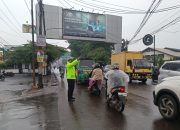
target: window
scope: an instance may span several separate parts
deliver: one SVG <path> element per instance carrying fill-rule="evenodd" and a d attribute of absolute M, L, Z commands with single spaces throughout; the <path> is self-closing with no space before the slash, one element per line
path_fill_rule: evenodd
<path fill-rule="evenodd" d="M 171 63 L 170 66 L 170 70 L 175 71 L 180 71 L 180 63 Z"/>
<path fill-rule="evenodd" d="M 162 66 L 162 69 L 167 70 L 169 70 L 170 63 L 166 63 L 166 64 Z"/>
<path fill-rule="evenodd" d="M 127 61 L 127 66 L 132 66 L 132 61 L 130 60 Z"/>

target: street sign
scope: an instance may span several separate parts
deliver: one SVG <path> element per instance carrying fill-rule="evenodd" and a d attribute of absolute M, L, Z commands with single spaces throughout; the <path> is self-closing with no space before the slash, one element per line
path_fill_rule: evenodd
<path fill-rule="evenodd" d="M 22 27 L 23 34 L 24 33 L 32 33 L 32 25 L 27 24 L 23 24 Z M 34 30 L 36 30 L 35 27 L 34 25 Z"/>
<path fill-rule="evenodd" d="M 46 37 L 43 35 L 37 35 L 37 41 L 36 45 L 39 46 L 43 47 L 46 46 Z"/>
<path fill-rule="evenodd" d="M 37 62 L 44 62 L 44 51 L 42 50 L 38 50 L 37 53 Z"/>
<path fill-rule="evenodd" d="M 149 34 L 148 34 L 144 36 L 143 39 L 143 43 L 147 46 L 151 45 L 153 42 L 153 36 Z"/>

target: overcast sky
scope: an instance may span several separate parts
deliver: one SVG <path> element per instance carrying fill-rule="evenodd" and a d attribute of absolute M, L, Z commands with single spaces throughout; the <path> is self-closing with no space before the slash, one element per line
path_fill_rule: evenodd
<path fill-rule="evenodd" d="M 26 43 L 27 40 L 31 40 L 31 34 L 23 34 L 21 30 L 22 30 L 22 24 L 26 23 L 27 20 L 30 25 L 31 19 L 30 13 L 25 3 L 25 1 L 30 9 L 31 0 L 0 0 L 0 44 L 6 44 L 2 39 L 6 40 L 10 44 L 14 44 L 12 45 L 18 44 L 18 45 Z M 135 8 L 141 10 L 147 10 L 153 0 L 94 0 L 43 0 L 43 3 L 68 8 L 74 7 L 74 9 L 79 10 L 89 11 L 93 11 L 93 7 L 89 5 L 93 3 L 96 6 L 106 6 L 113 9 L 115 8 L 118 9 L 131 10 L 127 8 L 123 8 L 120 6 L 125 6 L 131 8 Z M 166 24 L 180 15 L 180 8 L 164 12 L 158 13 L 152 15 L 141 31 L 134 40 L 141 38 L 146 34 L 150 33 L 155 30 Z M 156 34 L 156 47 L 161 48 L 167 47 L 176 48 L 180 48 L 180 21 L 174 25 Z M 139 26 L 145 14 L 117 14 L 111 13 L 112 14 L 122 16 L 123 21 L 122 28 L 122 38 L 131 39 L 134 34 Z M 162 1 L 157 10 L 169 7 L 174 6 L 180 5 L 180 0 L 162 0 Z M 142 50 L 148 47 L 143 45 L 142 41 L 129 46 L 129 50 Z M 67 48 L 68 44 L 66 42 L 58 40 L 53 41 L 49 40 L 47 41 Z M 94 6 L 94 13 L 103 13 L 103 11 L 97 10 Z M 105 14 L 111 14 L 107 10 L 103 9 Z M 34 6 L 37 2 L 37 0 L 34 0 Z M 84 1 L 88 4 L 83 6 Z M 110 3 L 109 6 L 103 2 Z M 79 5 L 74 3 L 78 3 L 79 1 L 81 2 Z M 113 4 L 118 5 L 113 7 Z M 101 2 L 96 1 L 102 1 Z"/>

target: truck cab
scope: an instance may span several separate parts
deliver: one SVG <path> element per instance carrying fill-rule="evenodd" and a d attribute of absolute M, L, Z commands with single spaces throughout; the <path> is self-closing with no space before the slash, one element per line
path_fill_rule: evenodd
<path fill-rule="evenodd" d="M 151 64 L 145 59 L 143 59 L 143 54 L 141 52 L 129 51 L 127 52 L 123 52 L 112 54 L 111 59 L 111 63 L 118 63 L 120 67 L 120 69 L 127 73 L 129 75 L 130 81 L 131 82 L 133 80 L 137 80 L 141 81 L 145 83 L 149 77 L 150 79 L 151 77 Z"/>

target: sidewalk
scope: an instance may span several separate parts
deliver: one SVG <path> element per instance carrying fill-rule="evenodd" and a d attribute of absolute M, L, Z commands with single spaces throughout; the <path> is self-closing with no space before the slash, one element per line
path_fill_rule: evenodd
<path fill-rule="evenodd" d="M 57 89 L 58 89 L 59 82 L 56 77 L 54 73 L 51 74 L 53 75 L 43 76 L 43 88 L 34 88 L 28 89 L 23 91 L 21 97 L 26 98 L 38 96 L 50 94 L 55 93 L 57 93 Z M 36 81 L 37 83 L 37 78 Z M 32 84 L 31 85 L 32 87 Z"/>
<path fill-rule="evenodd" d="M 52 75 L 46 76 L 43 77 L 43 83 L 44 87 L 40 89 L 39 88 L 35 89 L 32 89 L 32 77 L 26 74 L 17 74 L 13 77 L 9 77 L 5 79 L 6 80 L 2 82 L 1 80 L 0 85 L 0 103 L 5 103 L 22 99 L 35 97 L 36 96 L 46 95 L 48 94 L 57 93 L 57 89 L 58 89 L 59 82 L 56 77 L 55 74 L 52 73 Z"/>

